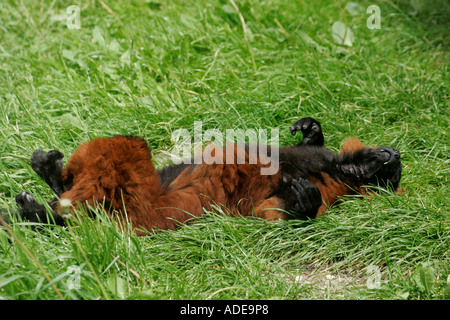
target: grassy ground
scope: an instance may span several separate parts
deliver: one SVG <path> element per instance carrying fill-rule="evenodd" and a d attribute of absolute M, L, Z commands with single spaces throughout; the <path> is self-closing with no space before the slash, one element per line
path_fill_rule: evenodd
<path fill-rule="evenodd" d="M 347 1 L 225 1 L 79 1 L 81 29 L 67 29 L 66 1 L 1 1 L 0 10 L 0 207 L 13 207 L 15 195 L 25 189 L 41 201 L 53 197 L 49 189 L 29 167 L 29 158 L 34 149 L 57 149 L 69 156 L 80 143 L 95 137 L 122 134 L 144 136 L 157 157 L 172 149 L 171 132 L 182 127 L 193 131 L 193 121 L 203 121 L 203 129 L 251 129 L 280 127 L 280 144 L 289 146 L 299 138 L 291 137 L 287 127 L 301 117 L 312 116 L 321 120 L 329 147 L 336 151 L 347 136 L 358 136 L 367 144 L 392 146 L 402 151 L 404 194 L 375 196 L 366 201 L 352 197 L 317 220 L 270 223 L 254 219 L 238 219 L 212 213 L 178 230 L 161 232 L 142 238 L 120 232 L 114 224 L 89 220 L 71 228 L 52 228 L 36 234 L 29 226 L 13 225 L 14 239 L 0 228 L 0 299 L 93 299 L 102 298 L 211 299 L 437 299 L 450 298 L 449 133 L 449 9 L 446 1 L 435 1 L 432 8 L 419 1 L 375 1 L 381 12 L 381 29 L 368 29 L 366 8 L 374 1 L 364 1 L 346 10 Z M 338 20 L 350 26 L 355 38 L 351 47 L 338 45 L 332 38 L 331 25 Z M 39 263 L 30 260 L 26 247 Z"/>

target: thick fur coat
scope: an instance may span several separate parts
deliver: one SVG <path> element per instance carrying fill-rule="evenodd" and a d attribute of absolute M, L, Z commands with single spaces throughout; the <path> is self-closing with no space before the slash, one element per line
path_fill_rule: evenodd
<path fill-rule="evenodd" d="M 311 118 L 303 118 L 290 127 L 292 134 L 302 130 L 303 140 L 297 145 L 279 149 L 279 169 L 274 175 L 261 175 L 262 162 L 249 163 L 249 152 L 245 152 L 245 163 L 221 164 L 173 165 L 159 171 L 155 169 L 150 151 L 145 141 L 138 137 L 117 136 L 110 138 L 98 138 L 81 145 L 70 158 L 65 168 L 62 167 L 62 154 L 57 151 L 46 153 L 39 150 L 32 155 L 32 167 L 50 186 L 60 199 L 71 199 L 72 210 L 80 206 L 87 207 L 102 203 L 106 212 L 122 218 L 125 213 L 139 234 L 158 229 L 171 229 L 195 216 L 200 216 L 205 209 L 210 210 L 212 205 L 224 205 L 230 214 L 238 216 L 256 216 L 270 220 L 320 216 L 342 196 L 359 193 L 366 194 L 368 184 L 378 184 L 386 188 L 398 189 L 401 173 L 400 153 L 396 150 L 388 147 L 374 148 L 366 147 L 357 139 L 348 140 L 338 155 L 324 148 L 321 127 L 317 121 Z M 15 197 L 21 208 L 20 215 L 27 220 L 44 220 L 46 210 L 25 192 Z M 55 200 L 51 204 L 55 220 L 61 221 L 62 208 L 60 202 Z M 236 146 L 233 150 L 235 159 L 238 151 Z M 226 158 L 226 150 L 220 155 Z"/>

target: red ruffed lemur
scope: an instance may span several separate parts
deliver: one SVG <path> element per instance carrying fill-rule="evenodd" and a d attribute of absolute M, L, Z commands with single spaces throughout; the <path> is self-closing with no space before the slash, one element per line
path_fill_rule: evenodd
<path fill-rule="evenodd" d="M 151 231 L 161 229 L 173 229 L 195 216 L 201 216 L 205 209 L 210 211 L 213 205 L 222 205 L 229 209 L 224 211 L 237 216 L 256 216 L 270 220 L 308 217 L 313 218 L 321 215 L 342 196 L 354 194 L 367 194 L 369 185 L 378 185 L 384 188 L 397 190 L 401 176 L 400 152 L 390 147 L 373 148 L 364 146 L 358 139 L 348 139 L 338 155 L 326 149 L 320 123 L 312 118 L 302 118 L 290 127 L 291 134 L 302 131 L 303 139 L 298 145 L 269 150 L 279 152 L 279 169 L 273 175 L 262 175 L 260 169 L 265 166 L 261 161 L 250 162 L 247 147 L 244 163 L 182 164 L 169 166 L 160 170 L 155 170 L 150 150 L 144 140 L 138 137 L 121 136 L 95 139 L 81 145 L 70 158 L 67 164 L 63 169 L 63 153 L 54 150 L 47 153 L 40 150 L 35 151 L 31 158 L 31 167 L 51 188 L 56 194 L 56 198 L 49 203 L 52 211 L 48 213 L 45 206 L 36 202 L 32 196 L 25 192 L 15 196 L 20 209 L 15 214 L 26 220 L 65 224 L 59 199 L 70 199 L 72 214 L 78 206 L 95 207 L 96 203 L 103 204 L 104 211 L 120 218 L 127 217 L 138 234 L 144 235 Z M 234 158 L 238 151 L 234 148 Z"/>

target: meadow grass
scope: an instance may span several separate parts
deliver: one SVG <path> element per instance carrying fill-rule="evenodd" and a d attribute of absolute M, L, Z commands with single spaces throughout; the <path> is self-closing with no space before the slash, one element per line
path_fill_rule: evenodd
<path fill-rule="evenodd" d="M 123 231 L 107 218 L 87 219 L 67 227 L 44 228 L 38 233 L 27 223 L 10 226 L 15 238 L 0 227 L 0 299 L 383 299 L 442 299 L 450 297 L 449 128 L 449 6 L 444 0 L 421 6 L 426 1 L 376 1 L 381 11 L 381 29 L 366 28 L 368 1 L 362 1 L 352 10 L 346 9 L 347 1 L 223 1 L 90 1 L 79 2 L 81 29 L 67 29 L 66 1 L 1 1 L 0 12 L 0 208 L 14 207 L 14 196 L 25 190 L 42 202 L 53 197 L 50 190 L 31 169 L 28 158 L 35 149 L 58 150 L 69 156 L 80 143 L 95 137 L 123 134 L 144 136 L 157 159 L 173 149 L 172 132 L 182 127 L 192 131 L 194 121 L 203 121 L 203 129 L 280 129 L 280 145 L 291 145 L 300 138 L 291 136 L 287 127 L 305 115 L 321 121 L 329 149 L 338 150 L 347 136 L 358 136 L 365 144 L 393 146 L 401 151 L 403 167 L 402 194 L 349 198 L 317 220 L 270 222 L 227 217 L 220 208 L 174 231 L 160 231 L 143 238 Z M 351 48 L 335 44 L 330 30 L 334 21 L 343 21 L 356 35 Z M 31 251 L 37 263 L 23 249 Z"/>

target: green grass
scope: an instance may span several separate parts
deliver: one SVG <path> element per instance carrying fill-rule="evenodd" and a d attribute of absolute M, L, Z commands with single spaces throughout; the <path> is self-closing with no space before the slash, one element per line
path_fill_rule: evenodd
<path fill-rule="evenodd" d="M 270 223 L 256 219 L 237 219 L 212 212 L 175 231 L 163 231 L 141 238 L 122 232 L 113 222 L 88 220 L 69 228 L 48 228 L 38 234 L 25 225 L 11 226 L 16 239 L 0 228 L 0 299 L 174 299 L 441 299 L 450 297 L 449 134 L 449 7 L 446 1 L 435 1 L 433 6 L 420 7 L 421 1 L 376 1 L 381 10 L 381 30 L 367 29 L 365 9 L 374 2 L 361 0 L 359 13 L 352 15 L 344 9 L 347 1 L 235 1 L 245 21 L 246 34 L 231 1 L 105 1 L 110 11 L 94 0 L 81 2 L 81 29 L 68 29 L 62 16 L 68 5 L 66 1 L 1 1 L 0 12 L 0 208 L 14 206 L 14 196 L 26 189 L 41 202 L 52 197 L 51 191 L 29 167 L 29 158 L 34 149 L 57 149 L 69 156 L 80 143 L 95 137 L 121 134 L 145 136 L 157 159 L 172 148 L 171 132 L 182 127 L 192 131 L 194 121 L 203 121 L 203 129 L 280 128 L 280 143 L 287 146 L 297 141 L 286 128 L 302 116 L 313 116 L 321 121 L 329 149 L 338 150 L 346 136 L 359 136 L 366 145 L 389 145 L 401 150 L 403 165 L 402 194 L 374 196 L 367 199 L 350 198 L 317 220 Z M 334 21 L 347 22 L 356 37 L 351 48 L 334 44 L 330 29 Z M 39 264 L 30 259 L 22 247 L 31 251 Z M 366 285 L 380 278 L 376 289 Z M 78 280 L 79 287 L 70 290 L 70 284 Z M 43 268 L 52 283 L 43 276 Z"/>

